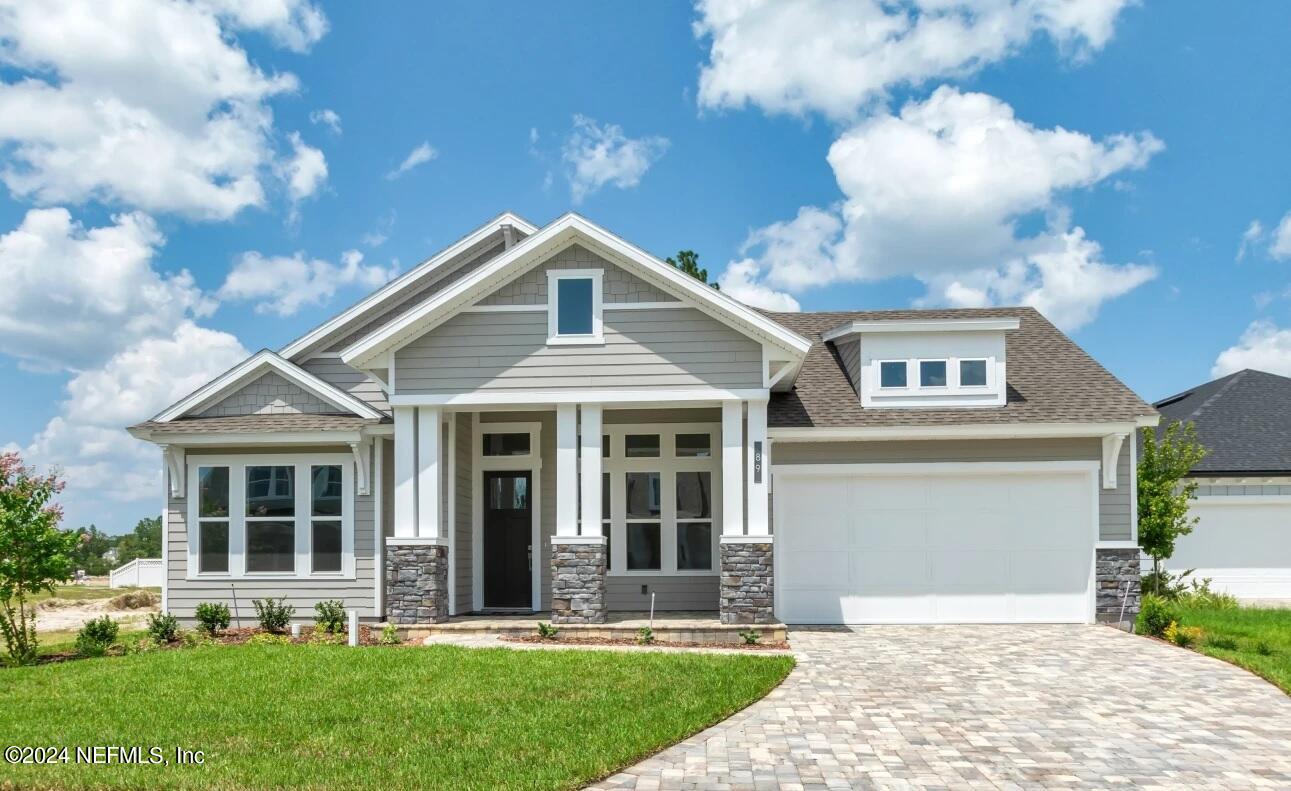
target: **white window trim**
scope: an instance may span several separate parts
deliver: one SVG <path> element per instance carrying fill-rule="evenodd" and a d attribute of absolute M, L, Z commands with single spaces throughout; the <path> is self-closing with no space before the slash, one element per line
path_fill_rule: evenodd
<path fill-rule="evenodd" d="M 720 544 L 722 517 L 721 478 L 722 439 L 720 423 L 668 423 L 622 424 L 603 424 L 601 434 L 609 436 L 611 454 L 602 457 L 602 472 L 610 474 L 611 526 L 611 550 L 613 554 L 607 575 L 613 577 L 716 576 L 720 574 Z M 661 561 L 659 570 L 627 570 L 627 525 L 625 476 L 626 472 L 659 472 L 661 482 L 660 527 Z M 708 521 L 712 526 L 712 569 L 677 569 L 676 472 L 709 472 L 712 485 L 710 496 L 711 519 L 686 519 L 686 523 Z M 630 434 L 660 434 L 660 457 L 625 457 L 625 437 Z M 704 433 L 709 434 L 711 455 L 706 458 L 676 456 L 676 435 Z M 650 522 L 655 520 L 641 518 L 633 521 Z"/>
<path fill-rule="evenodd" d="M 949 358 L 918 358 L 915 362 L 915 367 L 918 375 L 916 388 L 920 391 L 931 391 L 939 393 L 951 391 L 951 362 Z M 943 372 L 947 384 L 939 385 L 924 385 L 923 380 L 923 366 L 929 363 L 942 363 L 944 367 Z"/>
<path fill-rule="evenodd" d="M 190 492 L 187 513 L 187 580 L 246 580 L 269 581 L 308 580 L 352 580 L 356 578 L 354 553 L 355 461 L 352 453 L 324 454 L 255 454 L 188 456 L 188 472 Z M 293 573 L 246 571 L 246 525 L 245 500 L 246 468 L 254 466 L 296 466 L 295 521 L 295 560 Z M 311 466 L 338 465 L 342 468 L 342 567 L 340 572 L 312 572 L 312 522 L 311 505 L 312 487 Z M 199 572 L 199 529 L 198 510 L 200 503 L 198 477 L 200 467 L 229 467 L 229 572 Z"/>
<path fill-rule="evenodd" d="M 951 380 L 951 374 L 948 370 L 948 382 L 953 381 L 953 386 L 957 389 L 964 392 L 990 392 L 992 381 L 992 359 L 987 357 L 961 357 L 954 358 L 953 375 Z M 985 385 L 966 385 L 962 383 L 962 364 L 966 362 L 982 362 L 985 368 Z"/>
<path fill-rule="evenodd" d="M 915 405 L 920 397 L 940 396 L 944 397 L 965 396 L 969 397 L 996 396 L 996 403 L 966 404 L 961 406 L 996 406 L 1004 403 L 1003 389 L 1000 385 L 1002 381 L 1002 363 L 994 356 L 980 356 L 964 357 L 950 356 L 943 357 L 877 358 L 870 360 L 862 374 L 864 385 L 864 395 L 863 406 L 881 407 L 888 406 L 897 407 Z M 983 361 L 986 367 L 986 385 L 961 385 L 960 380 L 960 364 L 964 361 Z M 907 367 L 907 385 L 903 387 L 886 387 L 882 385 L 882 365 L 886 363 L 905 363 Z M 922 386 L 922 364 L 926 362 L 944 362 L 946 367 L 947 386 Z M 952 403 L 938 403 L 937 406 L 951 408 L 960 406 Z"/>
<path fill-rule="evenodd" d="M 875 360 L 874 365 L 877 377 L 878 390 L 885 392 L 905 392 L 909 390 L 911 380 L 910 373 L 911 361 L 907 359 L 886 359 L 882 360 Z M 905 366 L 906 370 L 906 382 L 905 386 L 887 385 L 882 385 L 882 369 L 884 364 L 900 364 Z"/>
<path fill-rule="evenodd" d="M 604 271 L 600 269 L 564 269 L 548 271 L 548 334 L 547 345 L 603 345 L 603 281 Z M 559 281 L 567 279 L 592 279 L 592 334 L 563 335 L 558 332 L 558 303 Z"/>

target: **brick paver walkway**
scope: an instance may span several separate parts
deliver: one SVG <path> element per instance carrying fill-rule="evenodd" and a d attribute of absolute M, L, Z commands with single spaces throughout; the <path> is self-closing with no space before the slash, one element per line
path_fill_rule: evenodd
<path fill-rule="evenodd" d="M 1291 788 L 1291 699 L 1256 676 L 1217 660 L 1100 626 L 879 626 L 791 631 L 800 664 L 782 686 L 744 712 L 595 786 L 616 789 L 1013 788 L 1200 787 L 1216 789 Z"/>

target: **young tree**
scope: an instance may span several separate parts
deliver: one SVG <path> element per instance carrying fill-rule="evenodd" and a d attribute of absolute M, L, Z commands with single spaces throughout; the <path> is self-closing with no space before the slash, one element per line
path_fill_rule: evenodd
<path fill-rule="evenodd" d="M 137 524 L 133 532 L 120 537 L 117 542 L 116 547 L 118 551 L 117 564 L 122 565 L 138 558 L 161 558 L 161 522 L 159 517 L 143 518 Z"/>
<path fill-rule="evenodd" d="M 0 629 L 3 633 L 10 661 L 15 664 L 26 664 L 35 660 L 37 647 L 34 610 L 28 605 L 28 597 L 39 591 L 53 591 L 53 586 L 70 578 L 72 571 L 72 555 L 77 539 L 76 534 L 62 532 L 57 528 L 62 516 L 61 507 L 51 501 L 64 485 L 54 473 L 42 476 L 24 466 L 17 452 L 0 454 Z"/>
<path fill-rule="evenodd" d="M 1189 534 L 1198 520 L 1189 516 L 1189 501 L 1195 499 L 1196 481 L 1184 481 L 1188 473 L 1206 454 L 1205 448 L 1199 443 L 1192 422 L 1169 424 L 1159 441 L 1153 428 L 1143 428 L 1141 456 L 1138 466 L 1138 530 L 1140 547 L 1153 559 L 1153 580 L 1158 594 L 1161 580 L 1161 562 L 1172 557 L 1178 537 Z"/>
<path fill-rule="evenodd" d="M 690 250 L 680 250 L 675 259 L 671 257 L 667 258 L 666 262 L 679 270 L 720 291 L 720 287 L 716 282 L 708 283 L 708 271 L 698 266 L 698 254 Z"/>

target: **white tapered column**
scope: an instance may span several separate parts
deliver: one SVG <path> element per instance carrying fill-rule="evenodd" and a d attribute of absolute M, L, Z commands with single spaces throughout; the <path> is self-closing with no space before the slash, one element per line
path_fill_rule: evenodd
<path fill-rule="evenodd" d="M 722 401 L 722 494 L 723 516 L 722 537 L 743 535 L 744 509 L 743 475 L 745 460 L 744 454 L 743 417 L 744 401 Z"/>
<path fill-rule="evenodd" d="M 580 428 L 581 432 L 580 450 L 581 472 L 581 535 L 585 537 L 600 537 L 602 533 L 602 407 L 598 404 L 581 406 Z"/>
<path fill-rule="evenodd" d="M 411 538 L 417 536 L 416 513 L 416 444 L 415 407 L 395 407 L 393 411 L 395 432 L 394 441 L 394 535 L 398 538 Z"/>
<path fill-rule="evenodd" d="M 748 535 L 753 536 L 765 536 L 769 534 L 768 505 L 768 486 L 769 470 L 767 466 L 767 401 L 749 400 L 747 414 L 746 473 Z"/>
<path fill-rule="evenodd" d="M 417 430 L 417 495 L 418 511 L 417 515 L 418 537 L 438 539 L 443 537 L 441 514 L 441 407 L 420 407 L 418 411 Z"/>
<path fill-rule="evenodd" d="M 577 474 L 578 470 L 577 409 L 576 404 L 558 404 L 556 411 L 556 517 L 555 532 L 557 537 L 578 535 L 578 487 Z"/>

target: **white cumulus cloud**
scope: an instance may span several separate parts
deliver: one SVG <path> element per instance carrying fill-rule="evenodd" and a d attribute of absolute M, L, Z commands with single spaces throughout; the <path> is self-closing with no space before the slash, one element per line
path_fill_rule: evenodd
<path fill-rule="evenodd" d="M 1211 370 L 1212 377 L 1220 377 L 1248 368 L 1291 377 L 1291 329 L 1284 329 L 1267 320 L 1257 320 L 1248 326 L 1236 344 L 1226 349 L 1219 354 Z"/>
<path fill-rule="evenodd" d="M 1276 259 L 1283 260 L 1291 257 L 1291 212 L 1288 212 L 1281 220 L 1272 235 L 1272 239 L 1269 250 L 1270 255 Z"/>
<path fill-rule="evenodd" d="M 710 41 L 709 59 L 700 72 L 698 99 L 703 108 L 738 108 L 750 103 L 772 113 L 802 114 L 815 111 L 839 119 L 851 118 L 898 86 L 919 86 L 932 79 L 962 77 L 1009 56 L 1038 35 L 1047 35 L 1066 54 L 1076 59 L 1105 45 L 1112 36 L 1117 15 L 1133 0 L 918 0 L 895 3 L 884 0 L 700 0 L 694 30 L 696 37 Z"/>
<path fill-rule="evenodd" d="M 628 138 L 621 127 L 612 123 L 599 124 L 593 119 L 580 115 L 574 115 L 573 128 L 563 147 L 562 156 L 574 203 L 578 204 L 586 197 L 607 185 L 623 189 L 635 187 L 650 167 L 664 155 L 670 144 L 669 139 L 659 136 Z"/>
<path fill-rule="evenodd" d="M 342 128 L 341 119 L 338 113 L 333 110 L 326 108 L 310 112 L 309 118 L 310 122 L 316 125 L 320 124 L 326 126 L 335 134 L 342 134 Z"/>
<path fill-rule="evenodd" d="M 387 267 L 363 264 L 363 254 L 355 249 L 341 253 L 339 264 L 316 258 L 307 258 L 302 251 L 289 256 L 266 256 L 257 251 L 248 251 L 239 256 L 218 293 L 219 298 L 237 301 L 255 301 L 255 312 L 291 316 L 305 306 L 326 304 L 341 286 L 359 285 L 371 290 L 385 283 L 397 273 L 397 263 Z"/>
<path fill-rule="evenodd" d="M 1149 133 L 1113 135 L 1102 140 L 1061 128 L 1041 129 L 1016 118 L 1011 107 L 995 97 L 942 86 L 923 102 L 908 102 L 898 114 L 880 113 L 851 127 L 833 143 L 827 157 L 844 197 L 836 208 L 804 207 L 794 219 L 754 231 L 746 243 L 742 271 L 746 281 L 791 295 L 835 283 L 913 276 L 929 288 L 924 303 L 981 304 L 1016 302 L 1038 306 L 1069 330 L 1092 320 L 1100 304 L 1151 279 L 1156 271 L 1148 265 L 1116 265 L 1103 261 L 1101 248 L 1070 222 L 1060 197 L 1068 191 L 1093 187 L 1115 174 L 1142 168 L 1164 145 Z M 1018 231 L 1023 219 L 1046 215 L 1049 227 L 1030 236 Z"/>
<path fill-rule="evenodd" d="M 327 30 L 323 14 L 305 0 L 197 0 L 115 0 L 108 9 L 96 0 L 51 0 L 37 3 L 0 0 L 0 65 L 8 73 L 0 79 L 0 140 L 11 149 L 0 178 L 14 196 L 43 203 L 77 203 L 95 200 L 204 219 L 227 219 L 246 207 L 264 205 L 266 180 L 274 177 L 277 156 L 270 99 L 298 88 L 294 75 L 267 73 L 252 63 L 234 36 L 240 32 L 258 32 L 290 50 L 304 51 Z"/>
<path fill-rule="evenodd" d="M 414 148 L 397 167 L 390 171 L 385 176 L 387 180 L 393 180 L 398 178 L 417 167 L 438 157 L 438 151 L 426 141 Z"/>

